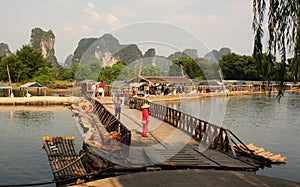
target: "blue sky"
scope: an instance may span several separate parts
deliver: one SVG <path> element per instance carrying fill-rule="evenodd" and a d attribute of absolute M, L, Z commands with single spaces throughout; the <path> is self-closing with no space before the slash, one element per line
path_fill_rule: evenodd
<path fill-rule="evenodd" d="M 200 56 L 213 49 L 219 50 L 222 46 L 231 48 L 233 52 L 240 54 L 251 55 L 253 46 L 253 35 L 251 27 L 252 21 L 252 1 L 240 0 L 150 0 L 117 0 L 113 1 L 103 0 L 7 0 L 1 0 L 0 10 L 1 14 L 0 18 L 1 24 L 0 41 L 8 44 L 12 52 L 14 52 L 25 44 L 29 44 L 30 40 L 31 29 L 38 27 L 45 31 L 52 30 L 56 37 L 55 46 L 55 54 L 60 62 L 64 62 L 67 56 L 74 52 L 80 39 L 94 37 L 99 37 L 106 33 L 111 33 L 119 39 L 120 43 L 138 43 L 142 44 L 141 49 L 145 51 L 147 47 L 151 48 L 151 43 L 149 39 L 154 40 L 156 44 L 161 43 L 171 46 L 175 46 L 174 50 L 178 49 L 195 48 L 198 50 Z M 143 27 L 142 33 L 150 29 L 148 35 L 152 33 L 151 31 L 155 26 L 161 34 L 161 38 L 145 38 L 141 37 L 137 40 L 137 32 L 125 32 L 139 27 Z M 206 47 L 206 50 L 193 44 L 192 37 L 194 37 Z M 165 41 L 161 41 L 162 37 L 171 35 L 175 37 Z M 180 38 L 181 41 L 187 41 L 180 43 L 172 43 L 174 38 Z M 164 49 L 156 53 L 166 55 Z M 153 24 L 148 27 L 146 26 L 154 22 L 162 24 Z M 171 25 L 173 30 L 169 30 L 167 25 Z M 189 43 L 189 37 L 192 36 Z M 124 35 L 120 34 L 121 30 Z M 178 30 L 186 33 L 178 32 Z"/>

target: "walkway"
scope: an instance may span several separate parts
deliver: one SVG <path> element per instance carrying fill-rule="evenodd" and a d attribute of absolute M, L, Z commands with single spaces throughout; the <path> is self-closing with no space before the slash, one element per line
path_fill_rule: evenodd
<path fill-rule="evenodd" d="M 211 149 L 204 145 L 201 146 L 202 150 L 199 150 L 199 143 L 194 140 L 190 135 L 160 120 L 151 116 L 150 117 L 149 133 L 147 139 L 141 136 L 142 127 L 141 122 L 141 111 L 135 109 L 131 109 L 126 105 L 122 105 L 120 121 L 131 131 L 131 143 L 129 156 L 125 165 L 136 166 L 151 166 L 179 168 L 212 169 L 240 170 L 245 171 L 256 171 L 260 165 L 253 163 L 245 163 L 245 162 L 234 158 L 230 155 L 224 154 L 217 150 Z M 113 105 L 110 100 L 106 98 L 98 101 L 106 104 L 104 105 L 113 115 L 114 113 Z"/>
<path fill-rule="evenodd" d="M 148 172 L 140 172 L 136 173 L 128 171 L 119 176 L 107 178 L 86 183 L 82 182 L 79 186 L 131 187 L 150 186 L 234 186 L 244 186 L 248 187 L 265 186 L 300 186 L 300 184 L 295 182 L 264 176 L 256 175 L 255 172 L 246 172 L 248 171 L 257 171 L 257 165 L 236 159 L 229 155 L 210 148 L 202 151 L 198 151 L 199 143 L 180 130 L 155 118 L 150 117 L 150 123 L 149 136 L 146 138 L 141 137 L 141 132 L 142 128 L 141 121 L 141 111 L 127 108 L 129 106 L 122 106 L 121 122 L 128 127 L 131 131 L 132 138 L 129 157 L 125 162 L 131 166 L 138 166 L 142 165 L 146 167 Z M 114 113 L 113 107 L 109 99 L 103 99 L 99 102 L 106 103 L 105 106 L 111 113 Z M 178 149 L 182 145 L 183 149 Z"/>

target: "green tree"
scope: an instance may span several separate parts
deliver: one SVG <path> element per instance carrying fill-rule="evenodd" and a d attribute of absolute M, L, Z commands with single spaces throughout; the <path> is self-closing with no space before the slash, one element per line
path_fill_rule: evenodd
<path fill-rule="evenodd" d="M 125 66 L 119 74 L 116 79 L 119 80 L 129 80 L 133 78 L 137 75 L 135 70 L 131 68 L 130 68 L 127 66 Z"/>
<path fill-rule="evenodd" d="M 146 76 L 156 76 L 160 75 L 160 71 L 158 67 L 153 66 L 152 64 L 148 64 L 148 65 L 142 67 L 141 74 L 141 75 Z"/>
<path fill-rule="evenodd" d="M 92 78 L 94 77 L 91 77 L 92 73 L 92 70 L 90 69 L 88 64 L 78 64 L 78 65 L 75 75 L 74 79 L 77 80 L 81 80 L 90 79 L 97 80 Z"/>
<path fill-rule="evenodd" d="M 294 63 L 297 63 L 299 67 L 300 46 L 299 42 L 300 38 L 300 10 L 300 5 L 299 0 L 253 0 L 253 10 L 254 14 L 252 27 L 254 32 L 254 46 L 253 55 L 258 65 L 259 72 L 265 72 L 264 66 L 260 64 L 262 62 L 263 54 L 263 46 L 262 41 L 264 37 L 264 20 L 266 16 L 268 16 L 267 25 L 268 36 L 267 49 L 268 62 L 272 67 L 273 61 L 272 56 L 280 55 L 280 64 L 276 64 L 276 81 L 277 79 L 283 89 L 285 78 L 286 73 L 287 53 L 294 51 Z M 295 69 L 294 73 L 296 78 L 298 78 L 298 74 L 299 69 Z M 279 95 L 283 94 L 279 91 Z"/>
<path fill-rule="evenodd" d="M 72 69 L 68 69 L 64 67 L 60 66 L 57 70 L 57 75 L 58 73 L 57 78 L 59 80 L 72 80 L 74 78 L 72 73 Z"/>
<path fill-rule="evenodd" d="M 172 61 L 178 66 L 177 68 L 175 65 L 171 70 L 172 71 L 176 70 L 177 72 L 179 66 L 180 69 L 181 67 L 181 73 L 182 75 L 186 74 L 192 79 L 203 78 L 204 76 L 203 72 L 200 67 L 193 58 L 192 58 L 188 56 L 183 56 L 179 59 L 176 59 Z M 172 72 L 172 74 L 177 74 L 179 73 Z"/>
<path fill-rule="evenodd" d="M 9 56 L 2 57 L 0 63 L 0 79 L 6 81 L 10 80 L 9 79 L 8 77 L 7 66 L 8 64 L 11 80 L 13 82 L 18 82 L 22 69 L 23 64 L 19 61 L 17 60 L 17 56 L 13 54 Z"/>
<path fill-rule="evenodd" d="M 198 58 L 197 57 L 196 62 L 201 69 L 203 73 L 203 76 L 202 73 L 199 77 L 199 79 L 204 80 L 204 79 L 208 80 L 213 79 L 220 79 L 220 72 L 219 74 L 220 69 L 219 64 L 215 62 L 208 62 L 206 59 L 202 58 Z"/>
<path fill-rule="evenodd" d="M 250 56 L 241 56 L 234 53 L 230 53 L 226 55 L 223 55 L 219 63 L 221 69 L 224 77 L 224 79 L 239 80 L 257 80 L 257 74 L 255 62 L 254 58 Z"/>
<path fill-rule="evenodd" d="M 34 80 L 35 81 L 45 85 L 53 84 L 56 78 L 57 78 L 57 74 L 55 70 L 55 69 L 45 66 L 44 67 L 40 67 L 36 73 L 35 71 L 35 77 L 33 78 Z"/>
<path fill-rule="evenodd" d="M 26 80 L 31 79 L 36 76 L 36 74 L 40 68 L 51 65 L 49 64 L 47 64 L 41 53 L 37 51 L 28 45 L 24 45 L 19 51 L 18 49 L 16 53 L 18 64 L 21 62 L 23 64 L 22 67 L 20 78 L 20 80 Z"/>
<path fill-rule="evenodd" d="M 1 69 L 1 75 L 3 80 L 7 80 L 8 79 L 6 69 L 6 65 L 8 65 L 9 66 L 10 74 L 12 82 L 18 82 L 26 80 L 31 80 L 38 75 L 40 68 L 46 67 L 49 65 L 42 56 L 41 53 L 35 50 L 31 47 L 28 45 L 24 45 L 21 49 L 17 50 L 16 54 L 9 55 L 2 58 L 0 63 Z"/>
<path fill-rule="evenodd" d="M 126 70 L 126 66 L 125 63 L 120 61 L 121 62 L 119 62 L 115 64 L 111 67 L 105 67 L 101 69 L 98 79 L 98 81 L 102 80 L 109 83 L 113 82 L 116 79 L 120 80 L 122 76 L 125 78 L 128 75 L 123 71 L 125 70 L 129 73 L 131 71 L 127 70 Z M 131 73 L 133 71 L 132 69 Z M 119 77 L 120 75 L 121 77 Z"/>

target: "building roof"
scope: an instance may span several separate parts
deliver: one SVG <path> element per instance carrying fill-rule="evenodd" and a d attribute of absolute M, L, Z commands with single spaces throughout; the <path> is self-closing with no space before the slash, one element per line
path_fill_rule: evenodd
<path fill-rule="evenodd" d="M 37 82 L 28 82 L 28 83 L 21 85 L 20 88 L 48 88 L 45 86 L 43 86 Z"/>
<path fill-rule="evenodd" d="M 180 76 L 138 76 L 128 81 L 131 83 L 138 82 L 142 82 L 144 81 L 153 83 L 157 83 L 174 84 L 192 84 L 193 82 L 192 80 L 185 76 L 184 77 Z"/>
<path fill-rule="evenodd" d="M 11 89 L 11 86 L 9 86 L 1 82 L 0 83 L 0 89 Z"/>

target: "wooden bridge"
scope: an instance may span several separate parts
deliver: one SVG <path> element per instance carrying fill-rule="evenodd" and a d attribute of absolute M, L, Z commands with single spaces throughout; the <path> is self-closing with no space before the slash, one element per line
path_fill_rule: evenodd
<path fill-rule="evenodd" d="M 86 112 L 98 117 L 98 119 L 93 118 L 93 123 L 86 125 L 80 117 L 79 113 L 75 113 L 79 127 L 82 128 L 82 135 L 86 135 L 88 129 L 99 130 L 104 127 L 107 132 L 107 137 L 113 136 L 108 132 L 117 132 L 120 136 L 115 147 L 97 146 L 84 142 L 83 149 L 78 157 L 81 158 L 86 174 L 81 176 L 91 180 L 135 172 L 185 169 L 205 169 L 220 170 L 243 171 L 255 172 L 261 167 L 270 166 L 271 162 L 263 157 L 254 155 L 252 151 L 235 135 L 231 131 L 194 117 L 190 115 L 156 103 L 150 103 L 146 100 L 135 98 L 135 103 L 134 108 L 130 108 L 126 105 L 122 105 L 120 121 L 114 115 L 113 106 L 111 102 L 105 103 L 105 100 L 101 100 L 92 98 L 87 98 L 91 106 L 92 111 Z M 141 136 L 142 127 L 140 106 L 145 102 L 149 103 L 150 118 L 149 133 L 147 138 Z M 63 169 L 55 167 L 54 171 L 60 171 L 66 168 L 62 163 Z M 241 150 L 248 150 L 247 154 Z M 103 138 L 101 143 L 105 144 Z M 85 109 L 90 107 L 84 106 Z"/>

